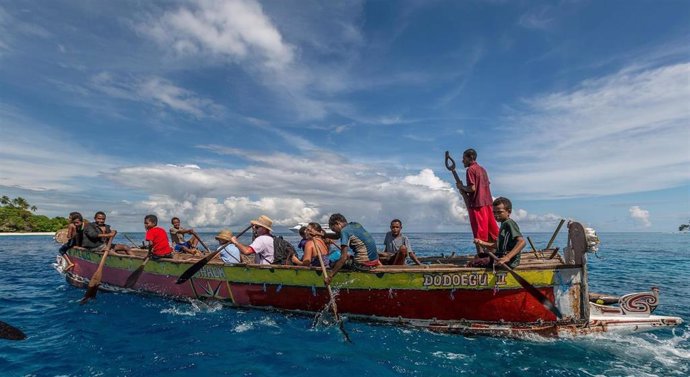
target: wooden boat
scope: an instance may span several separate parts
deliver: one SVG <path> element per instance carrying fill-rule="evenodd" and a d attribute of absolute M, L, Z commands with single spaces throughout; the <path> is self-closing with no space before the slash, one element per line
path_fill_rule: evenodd
<path fill-rule="evenodd" d="M 514 270 L 517 276 L 500 269 L 463 267 L 469 257 L 438 257 L 430 265 L 383 266 L 367 272 L 342 270 L 333 278 L 332 287 L 337 291 L 336 300 L 339 311 L 349 319 L 376 321 L 454 333 L 511 336 L 534 334 L 549 336 L 568 336 L 611 331 L 642 331 L 682 324 L 680 317 L 652 315 L 658 303 L 658 290 L 621 296 L 615 306 L 590 301 L 587 283 L 586 248 L 585 230 L 580 223 L 569 223 L 568 246 L 564 254 L 546 253 L 544 259 L 533 253 L 523 253 L 521 265 Z M 198 258 L 150 261 L 132 289 L 123 289 L 129 275 L 142 264 L 146 251 L 134 249 L 133 255 L 109 254 L 103 268 L 101 289 L 116 291 L 137 291 L 178 298 L 217 300 L 229 306 L 272 309 L 297 312 L 319 312 L 328 304 L 329 296 L 323 282 L 321 270 L 314 267 L 266 265 L 224 264 L 219 260 L 212 260 L 183 285 L 174 283 Z M 75 286 L 84 287 L 97 268 L 103 254 L 74 247 L 67 252 L 67 258 L 58 255 L 56 267 Z M 558 309 L 560 319 L 519 281 L 523 278 Z"/>

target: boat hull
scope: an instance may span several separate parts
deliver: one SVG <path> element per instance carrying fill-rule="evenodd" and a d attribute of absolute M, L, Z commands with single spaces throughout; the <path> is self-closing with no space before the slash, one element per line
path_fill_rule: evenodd
<path fill-rule="evenodd" d="M 534 334 L 553 336 L 617 330 L 642 330 L 676 325 L 680 319 L 675 317 L 637 318 L 635 323 L 625 323 L 608 312 L 608 317 L 592 320 L 584 315 L 583 286 L 581 265 L 553 265 L 541 268 L 518 269 L 519 273 L 557 306 L 564 317 L 559 320 L 506 272 L 446 265 L 432 265 L 424 267 L 382 268 L 369 272 L 342 271 L 332 280 L 339 311 L 348 318 L 390 323 L 452 333 L 515 336 Z M 184 284 L 175 284 L 178 277 L 196 261 L 165 260 L 149 262 L 136 284 L 131 290 L 182 299 L 217 300 L 229 306 L 271 309 L 298 312 L 319 312 L 328 304 L 329 298 L 319 269 L 306 267 L 245 265 L 226 265 L 213 260 Z M 70 249 L 66 258 L 58 256 L 58 267 L 72 285 L 83 287 L 96 270 L 102 254 L 79 249 Z M 142 262 L 143 256 L 109 255 L 104 266 L 101 287 L 107 290 L 124 290 L 124 282 Z"/>

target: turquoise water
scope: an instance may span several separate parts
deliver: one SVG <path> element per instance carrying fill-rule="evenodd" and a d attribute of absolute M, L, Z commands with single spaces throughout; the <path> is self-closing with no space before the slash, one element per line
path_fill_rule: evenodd
<path fill-rule="evenodd" d="M 600 258 L 590 257 L 590 285 L 592 291 L 619 294 L 647 290 L 654 285 L 661 289 L 661 301 L 656 313 L 683 317 L 685 323 L 679 328 L 632 335 L 601 335 L 570 339 L 540 339 L 518 340 L 457 336 L 351 321 L 344 323 L 354 343 L 344 343 L 338 329 L 331 327 L 311 329 L 312 317 L 257 310 L 240 310 L 195 301 L 181 302 L 150 296 L 99 292 L 97 300 L 83 306 L 77 304 L 84 292 L 68 285 L 52 267 L 58 245 L 49 237 L 0 237 L 0 319 L 22 329 L 29 338 L 19 342 L 0 340 L 0 376 L 183 376 L 192 375 L 267 376 L 296 375 L 332 376 L 446 376 L 463 374 L 559 376 L 624 375 L 647 376 L 685 376 L 690 374 L 690 307 L 688 278 L 690 274 L 690 233 L 603 233 Z M 408 234 L 418 255 L 456 252 L 471 253 L 470 234 Z M 550 234 L 529 234 L 537 245 L 545 246 Z M 214 244 L 212 234 L 202 234 L 208 245 Z M 555 244 L 562 247 L 565 239 L 562 235 Z M 375 234 L 377 241 L 382 242 L 384 234 Z M 138 241 L 142 234 L 130 234 Z M 288 239 L 295 242 L 297 238 L 289 234 Z"/>

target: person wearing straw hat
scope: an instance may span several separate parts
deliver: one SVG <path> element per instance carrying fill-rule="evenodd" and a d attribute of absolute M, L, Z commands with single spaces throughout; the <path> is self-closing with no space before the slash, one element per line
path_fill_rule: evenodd
<path fill-rule="evenodd" d="M 245 245 L 239 242 L 234 235 L 230 238 L 230 242 L 238 248 L 241 254 L 246 255 L 255 255 L 255 259 L 254 263 L 259 264 L 271 264 L 274 260 L 274 240 L 271 235 L 272 229 L 272 221 L 268 216 L 262 215 L 260 217 L 250 222 L 254 232 L 258 235 L 250 245 Z"/>
<path fill-rule="evenodd" d="M 219 232 L 214 238 L 219 242 L 219 248 L 221 248 L 221 251 L 219 255 L 222 261 L 227 264 L 248 263 L 249 257 L 242 255 L 237 247 L 231 243 L 231 239 L 233 235 L 232 231 L 224 229 Z"/>

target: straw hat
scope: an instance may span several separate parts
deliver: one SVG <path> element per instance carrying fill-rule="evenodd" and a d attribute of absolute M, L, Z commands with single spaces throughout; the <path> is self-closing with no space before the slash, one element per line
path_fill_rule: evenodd
<path fill-rule="evenodd" d="M 232 231 L 225 229 L 223 230 L 221 230 L 218 235 L 215 236 L 216 240 L 227 242 L 231 242 L 230 241 L 233 236 L 233 235 Z"/>
<path fill-rule="evenodd" d="M 264 215 L 261 215 L 260 217 L 255 220 L 250 221 L 251 224 L 254 225 L 260 226 L 267 229 L 272 232 L 272 227 L 271 229 L 272 224 L 272 220 L 268 217 Z"/>

